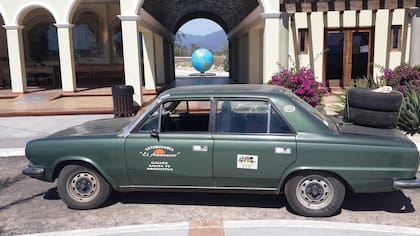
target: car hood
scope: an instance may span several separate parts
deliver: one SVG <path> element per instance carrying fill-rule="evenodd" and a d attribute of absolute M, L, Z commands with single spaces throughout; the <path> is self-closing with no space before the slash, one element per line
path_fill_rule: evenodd
<path fill-rule="evenodd" d="M 120 133 L 123 128 L 135 119 L 135 117 L 131 117 L 129 118 L 107 119 L 95 120 L 86 122 L 80 125 L 74 126 L 63 130 L 48 136 L 48 138 L 58 137 L 71 136 L 93 135 L 110 134 Z"/>

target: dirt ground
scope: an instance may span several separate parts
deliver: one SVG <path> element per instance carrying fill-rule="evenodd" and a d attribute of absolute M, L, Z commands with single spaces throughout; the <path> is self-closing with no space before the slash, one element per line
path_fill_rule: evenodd
<path fill-rule="evenodd" d="M 294 215 L 288 212 L 284 196 L 240 194 L 172 193 L 139 192 L 135 193 L 114 193 L 105 207 L 96 210 L 80 211 L 68 209 L 57 194 L 55 183 L 46 183 L 21 175 L 21 168 L 28 164 L 24 157 L 13 157 L 9 158 L 0 158 L 0 235 L 8 235 L 106 227 L 138 224 L 167 223 L 199 220 L 203 221 L 271 219 L 297 219 L 301 220 L 307 218 Z M 333 221 L 420 227 L 420 189 L 401 192 L 370 194 L 348 194 L 344 203 L 342 212 L 336 216 L 327 218 L 320 218 L 314 220 Z"/>

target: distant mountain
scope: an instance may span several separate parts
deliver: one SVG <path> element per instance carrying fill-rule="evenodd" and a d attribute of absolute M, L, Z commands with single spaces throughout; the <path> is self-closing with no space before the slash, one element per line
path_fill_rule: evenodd
<path fill-rule="evenodd" d="M 218 51 L 222 51 L 224 46 L 223 42 L 227 42 L 227 36 L 225 32 L 221 30 L 204 36 L 199 35 L 183 34 L 186 36 L 183 38 L 181 38 L 180 43 L 177 39 L 177 43 L 179 44 L 187 47 L 187 49 L 190 49 L 192 44 L 195 44 L 200 47 L 208 49 L 214 52 Z"/>

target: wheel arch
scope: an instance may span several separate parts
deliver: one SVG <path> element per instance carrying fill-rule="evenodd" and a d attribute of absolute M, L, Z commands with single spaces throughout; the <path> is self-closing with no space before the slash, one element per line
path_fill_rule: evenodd
<path fill-rule="evenodd" d="M 293 169 L 287 172 L 281 180 L 279 184 L 279 188 L 278 191 L 279 193 L 284 192 L 285 184 L 293 177 L 300 174 L 307 174 L 311 173 L 312 174 L 321 173 L 325 173 L 330 175 L 338 179 L 344 186 L 347 189 L 354 193 L 355 192 L 353 188 L 348 182 L 347 180 L 337 173 L 331 170 L 326 170 L 314 168 L 303 168 L 299 169 Z"/>
<path fill-rule="evenodd" d="M 52 181 L 53 181 L 58 178 L 59 175 L 63 168 L 68 165 L 77 165 L 92 169 L 102 176 L 105 180 L 111 186 L 115 189 L 115 185 L 110 177 L 105 174 L 105 171 L 96 164 L 89 159 L 84 157 L 66 157 L 68 158 L 61 159 L 55 164 L 53 169 L 52 176 Z"/>

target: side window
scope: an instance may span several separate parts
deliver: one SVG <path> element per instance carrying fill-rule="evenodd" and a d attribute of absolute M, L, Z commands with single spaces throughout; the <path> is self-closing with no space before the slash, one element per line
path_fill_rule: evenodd
<path fill-rule="evenodd" d="M 223 133 L 267 133 L 268 123 L 269 106 L 267 102 L 261 101 L 218 101 L 217 105 L 216 126 L 216 131 Z"/>
<path fill-rule="evenodd" d="M 273 109 L 271 109 L 271 116 L 270 129 L 270 133 L 280 133 L 284 134 L 287 133 L 291 133 L 291 131 L 287 124 L 284 121 L 277 112 Z"/>
<path fill-rule="evenodd" d="M 159 116 L 160 112 L 160 107 L 154 111 L 147 119 L 145 123 L 143 123 L 143 125 L 137 130 L 140 132 L 156 130 L 160 129 L 159 128 Z"/>
<path fill-rule="evenodd" d="M 160 113 L 158 109 L 152 114 L 140 128 L 139 131 L 152 131 L 153 129 L 160 130 L 161 133 L 170 132 L 209 132 L 210 102 L 211 101 L 170 101 L 162 104 Z"/>
<path fill-rule="evenodd" d="M 216 127 L 216 132 L 223 133 L 258 133 L 262 134 L 267 133 L 279 133 L 277 134 L 291 133 L 291 130 L 281 117 L 271 106 L 268 102 L 262 101 L 229 101 L 226 100 L 217 102 Z"/>

